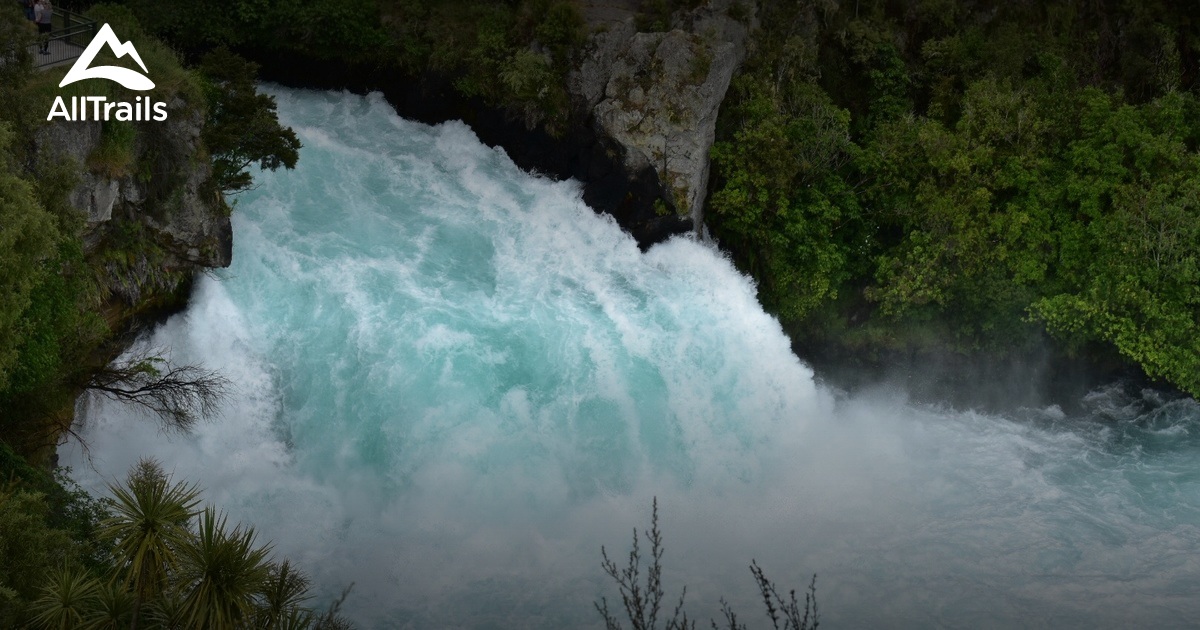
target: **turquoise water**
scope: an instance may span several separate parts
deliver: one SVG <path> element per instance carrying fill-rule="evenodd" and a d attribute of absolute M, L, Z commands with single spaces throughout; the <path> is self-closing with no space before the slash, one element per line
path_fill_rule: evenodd
<path fill-rule="evenodd" d="M 783 586 L 801 587 L 815 571 L 824 627 L 1174 627 L 1192 624 L 1200 612 L 1200 411 L 1195 402 L 1113 387 L 1090 394 L 1077 418 L 1052 407 L 1002 417 L 912 404 L 899 392 L 882 390 L 848 396 L 820 387 L 790 349 L 777 323 L 758 308 L 753 285 L 710 245 L 680 238 L 641 253 L 629 236 L 582 204 L 578 185 L 528 176 L 458 122 L 431 127 L 398 119 L 380 97 L 276 90 L 281 116 L 306 144 L 296 171 L 261 174 L 259 187 L 237 199 L 234 267 L 200 280 L 191 307 L 142 341 L 185 361 L 223 370 L 237 385 L 222 414 L 186 438 L 158 434 L 130 410 L 100 401 L 81 401 L 92 461 L 70 444 L 61 453 L 88 488 L 120 476 L 139 456 L 154 455 L 208 489 L 207 496 L 310 570 L 326 599 L 355 582 L 346 610 L 365 628 L 597 628 L 593 598 L 616 595 L 599 568 L 601 544 L 622 555 L 632 528 L 648 525 L 651 497 L 659 497 L 669 598 L 686 582 L 693 615 L 714 615 L 722 595 L 753 622 L 760 613 L 747 565 L 753 557 Z"/>

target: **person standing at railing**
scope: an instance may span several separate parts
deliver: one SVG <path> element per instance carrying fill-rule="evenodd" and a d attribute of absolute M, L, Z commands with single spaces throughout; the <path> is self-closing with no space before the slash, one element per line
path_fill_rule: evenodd
<path fill-rule="evenodd" d="M 34 0 L 20 0 L 20 3 L 24 11 L 26 18 L 31 22 L 35 21 Z"/>
<path fill-rule="evenodd" d="M 35 20 L 38 27 L 41 44 L 40 53 L 44 55 L 49 55 L 50 35 L 52 28 L 53 6 L 50 0 L 38 0 L 34 6 Z"/>

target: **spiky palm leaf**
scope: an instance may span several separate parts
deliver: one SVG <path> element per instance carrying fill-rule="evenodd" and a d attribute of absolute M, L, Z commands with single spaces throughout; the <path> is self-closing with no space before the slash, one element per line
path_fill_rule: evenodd
<path fill-rule="evenodd" d="M 180 582 L 184 595 L 188 626 L 196 628 L 235 628 L 252 620 L 257 609 L 258 598 L 269 576 L 268 547 L 256 547 L 254 528 L 238 526 L 231 530 L 227 530 L 227 518 L 212 508 L 206 508 L 199 518 L 196 532 L 190 543 L 180 548 Z"/>
<path fill-rule="evenodd" d="M 271 628 L 274 630 L 311 630 L 314 628 L 315 616 L 311 610 L 300 608 L 292 608 L 286 614 L 279 618 Z"/>
<path fill-rule="evenodd" d="M 120 583 L 111 582 L 99 586 L 95 594 L 95 603 L 93 613 L 90 618 L 88 626 L 90 630 L 125 630 L 131 626 L 132 622 L 134 603 L 133 595 Z"/>
<path fill-rule="evenodd" d="M 295 628 L 294 622 L 299 618 L 291 613 L 298 611 L 308 611 L 303 604 L 312 597 L 308 592 L 311 582 L 306 574 L 294 568 L 286 559 L 282 564 L 272 564 L 261 597 L 261 607 L 258 613 L 256 627 L 266 630 L 274 630 L 278 628 Z M 291 618 L 292 624 L 284 623 Z"/>
<path fill-rule="evenodd" d="M 146 618 L 151 622 L 151 626 L 159 630 L 185 630 L 187 626 L 186 602 L 182 593 L 175 589 L 168 589 L 147 604 Z"/>
<path fill-rule="evenodd" d="M 33 602 L 34 623 L 36 627 L 48 630 L 70 630 L 88 627 L 84 624 L 94 613 L 96 601 L 96 593 L 99 586 L 98 581 L 81 568 L 72 567 L 58 569 L 50 574 L 47 585 L 42 589 L 42 596 Z"/>

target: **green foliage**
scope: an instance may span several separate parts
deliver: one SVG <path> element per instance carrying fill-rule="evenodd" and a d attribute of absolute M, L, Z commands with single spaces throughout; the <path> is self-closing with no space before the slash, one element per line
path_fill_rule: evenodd
<path fill-rule="evenodd" d="M 125 484 L 109 486 L 115 500 L 112 505 L 114 515 L 103 522 L 99 533 L 102 538 L 113 540 L 115 560 L 127 586 L 134 594 L 139 603 L 159 595 L 166 589 L 170 576 L 179 566 L 178 552 L 190 535 L 186 525 L 197 513 L 199 490 L 196 486 L 182 483 L 172 483 L 159 464 L 152 460 L 142 460 L 131 472 Z"/>
<path fill-rule="evenodd" d="M 44 273 L 44 263 L 52 255 L 57 238 L 53 217 L 37 202 L 33 186 L 17 174 L 13 159 L 8 151 L 14 138 L 12 132 L 4 125 L 0 125 L 0 391 L 6 387 L 17 360 L 22 317 L 32 300 L 33 290 Z"/>
<path fill-rule="evenodd" d="M 0 442 L 0 470 L 10 482 L 0 494 L 0 627 L 121 629 L 133 627 L 164 628 L 202 628 L 327 629 L 351 627 L 337 611 L 349 590 L 322 614 L 308 606 L 310 579 L 286 560 L 278 564 L 269 561 L 270 547 L 257 544 L 253 528 L 232 526 L 212 508 L 199 512 L 199 491 L 193 484 L 173 483 L 157 461 L 142 460 L 122 484 L 112 484 L 111 515 L 62 476 L 55 483 L 47 472 L 31 467 Z M 115 546 L 98 555 L 97 537 L 114 541 Z M 35 490 L 42 487 L 51 488 L 50 495 Z"/>
<path fill-rule="evenodd" d="M 23 604 L 36 599 L 45 568 L 73 560 L 75 545 L 67 532 L 50 526 L 49 521 L 51 512 L 44 496 L 38 493 L 22 490 L 7 490 L 0 494 L 0 585 L 13 591 L 16 595 L 6 603 L 0 601 L 0 620 L 8 620 L 4 627 L 14 627 L 13 620 L 21 617 Z"/>
<path fill-rule="evenodd" d="M 491 106 L 502 106 L 521 113 L 529 125 L 542 122 L 551 133 L 563 132 L 569 115 L 569 98 L 564 87 L 572 53 L 584 42 L 582 18 L 574 4 L 560 0 L 524 0 L 518 3 L 430 0 L 399 3 L 389 14 L 400 47 L 411 54 L 404 56 L 403 65 L 415 71 L 429 69 L 452 78 L 455 88 L 464 96 L 480 98 Z"/>
<path fill-rule="evenodd" d="M 558 0 L 532 0 L 522 4 L 521 11 L 524 21 L 532 24 L 533 40 L 552 53 L 555 64 L 561 68 L 573 51 L 585 42 L 584 21 L 575 4 Z"/>
<path fill-rule="evenodd" d="M 664 32 L 671 29 L 671 18 L 673 13 L 680 10 L 694 9 L 704 3 L 700 0 L 644 0 L 638 4 L 638 12 L 635 16 L 635 25 L 639 32 Z"/>
<path fill-rule="evenodd" d="M 173 43 L 182 49 L 191 53 L 222 45 L 233 46 L 245 42 L 249 35 L 246 22 L 257 19 L 256 10 L 267 3 L 252 2 L 222 3 L 201 1 L 193 2 L 157 2 L 149 0 L 131 0 L 123 3 L 135 14 L 148 31 Z"/>
<path fill-rule="evenodd" d="M 378 21 L 380 10 L 377 2 L 369 0 L 350 6 L 345 3 L 328 0 L 290 0 L 274 3 L 273 12 L 248 19 L 242 18 L 241 23 L 266 31 L 263 35 L 276 49 L 289 48 L 325 59 L 331 58 L 352 62 L 374 61 L 383 58 L 379 55 L 389 51 L 389 42 Z"/>
<path fill-rule="evenodd" d="M 35 34 L 17 3 L 4 3 L 0 8 L 0 48 L 0 120 L 13 120 L 21 110 L 23 103 L 20 95 L 25 83 L 31 75 L 32 61 L 30 50 Z"/>
<path fill-rule="evenodd" d="M 130 122 L 111 120 L 103 123 L 100 143 L 88 158 L 88 165 L 93 171 L 114 179 L 118 179 L 130 174 L 135 161 L 134 143 L 136 135 L 134 124 Z"/>
<path fill-rule="evenodd" d="M 867 292 L 888 316 L 933 306 L 948 315 L 964 338 L 1007 344 L 1030 337 L 1036 330 L 1020 324 L 1027 307 L 1054 333 L 1075 342 L 1103 339 L 1157 377 L 1165 377 L 1188 390 L 1197 391 L 1196 300 L 1196 264 L 1200 231 L 1194 177 L 1200 170 L 1200 158 L 1188 145 L 1188 136 L 1196 132 L 1184 112 L 1194 106 L 1194 97 L 1174 93 L 1141 106 L 1126 105 L 1095 89 L 1055 95 L 1015 89 L 1006 82 L 984 79 L 971 84 L 962 99 L 963 114 L 952 132 L 934 121 L 913 121 L 882 135 L 867 151 L 881 203 L 889 204 L 905 235 L 898 245 L 878 257 L 877 285 Z M 1072 111 L 1083 112 L 1074 124 L 1061 114 Z"/>
<path fill-rule="evenodd" d="M 61 568 L 52 572 L 42 591 L 42 596 L 33 603 L 35 615 L 33 620 L 36 627 L 48 630 L 69 630 L 86 626 L 92 615 L 100 585 L 96 579 L 78 568 Z"/>
<path fill-rule="evenodd" d="M 377 2 L 370 0 L 351 6 L 331 0 L 239 0 L 232 2 L 201 0 L 189 2 L 152 0 L 127 0 L 122 3 L 134 13 L 150 32 L 169 41 L 190 55 L 197 56 L 216 47 L 224 46 L 245 50 L 269 51 L 307 58 L 327 59 L 371 65 L 382 62 L 390 51 L 388 38 L 378 18 L 380 8 Z"/>
<path fill-rule="evenodd" d="M 73 281 L 75 277 L 64 275 L 65 259 L 71 254 L 62 251 L 59 256 L 47 262 L 32 300 L 23 315 L 22 333 L 20 339 L 20 361 L 14 373 L 8 395 L 22 395 L 44 390 L 49 386 L 61 385 L 60 377 L 71 370 L 64 363 L 73 353 L 74 348 L 67 347 L 79 340 L 80 306 L 77 302 L 78 288 Z"/>
<path fill-rule="evenodd" d="M 46 507 L 45 522 L 47 527 L 64 532 L 73 542 L 74 548 L 80 553 L 72 559 L 91 569 L 97 569 L 106 565 L 109 555 L 109 547 L 96 539 L 100 522 L 109 515 L 106 505 L 83 491 L 68 477 L 66 469 L 58 469 L 53 474 L 44 469 L 33 467 L 23 458 L 15 453 L 8 444 L 0 441 L 0 480 L 22 491 L 37 494 Z"/>
<path fill-rule="evenodd" d="M 132 623 L 135 604 L 133 595 L 118 582 L 114 581 L 110 581 L 100 584 L 95 593 L 91 609 L 92 629 L 97 630 L 123 630 L 130 627 Z"/>
<path fill-rule="evenodd" d="M 536 0 L 469 2 L 465 0 L 395 0 L 348 5 L 330 0 L 243 0 L 235 2 L 160 0 L 129 0 L 125 2 L 151 31 L 196 56 L 220 47 L 298 59 L 330 60 L 382 73 L 401 72 L 414 75 L 430 72 L 445 76 L 460 94 L 521 114 L 530 125 L 543 124 L 554 134 L 564 131 L 570 108 L 564 83 L 572 55 L 584 41 L 584 22 L 576 4 L 568 0 Z"/>
<path fill-rule="evenodd" d="M 518 52 L 508 66 L 501 73 L 501 80 L 510 91 L 519 98 L 529 100 L 535 100 L 542 97 L 548 90 L 549 82 L 553 80 L 553 75 L 549 64 L 544 57 L 530 50 L 524 50 Z"/>
<path fill-rule="evenodd" d="M 256 546 L 254 528 L 237 526 L 230 530 L 227 524 L 227 517 L 208 507 L 200 514 L 195 535 L 190 544 L 181 547 L 179 578 L 183 588 L 185 614 L 190 627 L 208 627 L 229 628 L 242 626 L 255 617 L 258 605 L 258 596 L 272 575 L 267 560 L 269 548 Z"/>
<path fill-rule="evenodd" d="M 854 149 L 849 139 L 849 114 L 832 103 L 820 87 L 806 81 L 775 85 L 766 73 L 739 77 L 734 87 L 738 101 L 733 113 L 742 123 L 731 140 L 716 143 L 712 153 L 713 163 L 724 181 L 709 203 L 716 214 L 717 235 L 739 252 L 746 252 L 746 262 L 764 286 L 763 298 L 768 307 L 788 319 L 802 319 L 826 299 L 834 298 L 847 273 L 848 244 L 838 234 L 856 204 L 839 170 L 849 159 Z"/>
<path fill-rule="evenodd" d="M 891 33 L 886 29 L 880 29 L 870 21 L 856 21 L 850 22 L 842 36 L 842 45 L 856 73 L 865 80 L 860 83 L 866 88 L 864 103 L 868 104 L 866 110 L 861 113 L 859 125 L 864 128 L 873 127 L 881 123 L 901 117 L 913 110 L 909 93 L 911 88 L 912 78 Z"/>
<path fill-rule="evenodd" d="M 115 541 L 115 548 L 98 563 L 89 561 L 89 546 L 54 524 L 66 520 L 43 494 L 20 489 L 0 492 L 0 623 L 5 627 L 123 629 L 135 626 L 154 628 L 351 628 L 338 612 L 345 595 L 322 614 L 309 607 L 311 580 L 287 561 L 277 564 L 269 561 L 270 547 L 257 544 L 253 528 L 231 525 L 212 508 L 198 511 L 198 489 L 193 485 L 172 482 L 159 463 L 145 459 L 132 469 L 124 483 L 111 485 L 113 514 L 104 520 L 98 536 Z M 25 475 L 35 478 L 41 474 L 7 452 L 0 450 L 21 486 Z"/>
<path fill-rule="evenodd" d="M 1031 310 L 1054 333 L 1073 341 L 1099 339 L 1112 343 L 1122 354 L 1141 365 L 1150 376 L 1164 378 L 1193 393 L 1200 393 L 1200 180 L 1200 159 L 1193 141 L 1200 128 L 1194 114 L 1198 105 L 1194 96 L 1172 93 L 1141 106 L 1119 105 L 1103 93 L 1088 91 L 1084 96 L 1080 138 L 1069 145 L 1070 171 L 1065 192 L 1081 219 L 1071 232 L 1061 273 L 1070 280 L 1062 292 L 1047 295 L 1033 304 Z"/>
<path fill-rule="evenodd" d="M 986 2 L 972 6 L 928 0 L 903 6 L 885 2 L 810 6 L 766 2 L 762 11 L 763 31 L 723 110 L 713 160 L 716 185 L 708 215 L 713 230 L 760 283 L 763 302 L 801 336 L 830 334 L 893 345 L 1005 354 L 1031 348 L 1048 332 L 1074 352 L 1106 342 L 1150 374 L 1200 394 L 1200 302 L 1197 271 L 1200 223 L 1196 184 L 1200 175 L 1200 103 L 1194 90 L 1183 91 L 1181 77 L 1196 76 L 1200 39 L 1191 34 L 1191 18 L 1169 5 Z"/>
<path fill-rule="evenodd" d="M 203 57 L 200 69 L 207 82 L 208 115 L 202 136 L 212 156 L 214 178 L 219 188 L 228 195 L 252 188 L 252 179 L 248 167 L 255 164 L 260 168 L 273 171 L 281 167 L 293 169 L 298 159 L 301 144 L 292 129 L 279 125 L 274 97 L 256 92 L 257 66 L 222 47 Z"/>
<path fill-rule="evenodd" d="M 1043 153 L 1058 141 L 1048 137 L 1053 128 L 1028 93 L 991 78 L 972 83 L 963 98 L 963 115 L 952 130 L 933 120 L 908 118 L 888 123 L 862 153 L 858 167 L 875 175 L 869 198 L 888 213 L 888 219 L 903 229 L 905 238 L 877 258 L 876 285 L 866 292 L 888 316 L 923 311 L 927 314 L 954 307 L 951 324 L 967 346 L 980 338 L 994 338 L 1008 345 L 1030 335 L 1021 331 L 1020 311 L 1028 304 L 1035 287 L 1044 286 L 1053 251 L 1058 199 L 1053 165 Z"/>
<path fill-rule="evenodd" d="M 261 606 L 256 612 L 255 626 L 261 628 L 295 627 L 299 620 L 294 618 L 305 609 L 306 602 L 312 597 L 308 592 L 311 585 L 309 577 L 291 565 L 289 560 L 279 564 L 271 564 L 268 568 L 268 574 L 263 584 Z"/>
<path fill-rule="evenodd" d="M 59 433 L 66 428 L 56 423 L 63 409 L 73 410 L 76 384 L 85 376 L 91 351 L 107 336 L 107 328 L 100 314 L 94 310 L 95 291 L 92 278 L 77 239 L 61 240 L 55 255 L 40 266 L 30 301 L 22 313 L 16 338 L 17 358 L 7 387 L 0 390 L 0 425 L 9 440 L 23 452 L 30 453 L 53 446 Z"/>
<path fill-rule="evenodd" d="M 94 539 L 96 525 L 104 513 L 102 506 L 63 476 L 53 477 L 46 471 L 31 467 L 0 442 L 0 472 L 8 482 L 7 489 L 0 491 L 0 627 L 22 627 L 32 614 L 46 607 L 37 603 L 48 595 L 42 588 L 48 570 L 74 566 L 73 575 L 99 570 L 106 566 L 107 555 L 102 545 L 97 545 Z M 78 602 L 77 597 L 66 597 L 66 602 Z"/>

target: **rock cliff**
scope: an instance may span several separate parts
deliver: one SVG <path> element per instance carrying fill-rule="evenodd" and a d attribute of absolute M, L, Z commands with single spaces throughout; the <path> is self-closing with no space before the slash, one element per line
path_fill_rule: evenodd
<path fill-rule="evenodd" d="M 571 102 L 570 122 L 555 134 L 547 133 L 537 112 L 509 109 L 478 97 L 468 97 L 455 87 L 455 78 L 430 67 L 383 72 L 374 64 L 354 65 L 316 57 L 300 59 L 293 53 L 249 49 L 246 54 L 262 65 L 262 78 L 296 87 L 382 92 L 401 116 L 432 124 L 458 119 L 468 123 L 485 144 L 502 147 L 520 167 L 557 178 L 576 178 L 583 183 L 584 200 L 595 210 L 609 214 L 644 247 L 678 233 L 694 230 L 701 221 L 718 110 L 732 78 L 745 57 L 756 22 L 755 3 L 749 0 L 706 0 L 670 14 L 665 23 L 647 24 L 642 0 L 581 0 L 577 2 L 585 21 L 585 40 L 562 78 Z M 540 53 L 536 41 L 531 50 Z"/>
<path fill-rule="evenodd" d="M 593 33 L 576 68 L 568 78 L 568 88 L 597 132 L 619 148 L 623 166 L 632 174 L 651 167 L 664 194 L 661 201 L 678 215 L 690 218 L 695 229 L 700 227 L 709 171 L 709 152 L 714 140 L 718 109 L 733 77 L 746 56 L 748 36 L 754 25 L 754 6 L 733 0 L 712 0 L 691 11 L 678 11 L 670 17 L 670 30 L 663 32 L 638 32 L 634 11 L 598 2 L 584 10 Z"/>
<path fill-rule="evenodd" d="M 69 196 L 71 205 L 82 214 L 84 254 L 103 263 L 102 291 L 135 310 L 182 291 L 197 270 L 229 266 L 232 254 L 232 232 L 228 209 L 212 180 L 211 164 L 200 140 L 203 121 L 200 112 L 173 105 L 167 122 L 126 123 L 126 137 L 116 152 L 125 154 L 117 158 L 101 158 L 102 150 L 112 151 L 101 122 L 56 122 L 41 129 L 36 136 L 36 157 L 39 164 L 60 164 L 65 161 L 79 177 Z"/>

